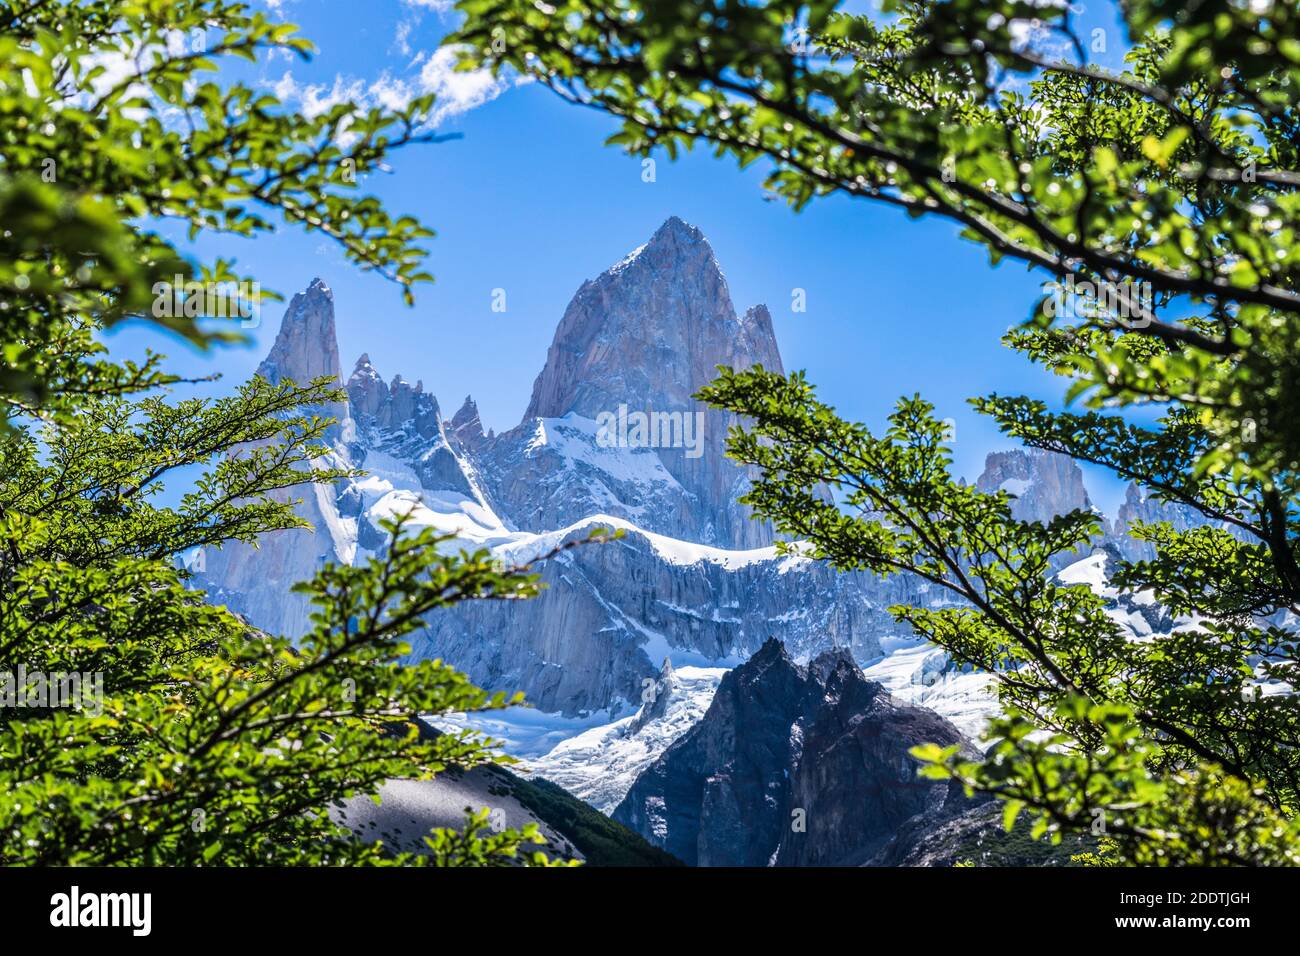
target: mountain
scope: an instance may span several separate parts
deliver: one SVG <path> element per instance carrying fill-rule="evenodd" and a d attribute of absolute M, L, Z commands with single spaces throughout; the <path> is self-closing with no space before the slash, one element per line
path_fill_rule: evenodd
<path fill-rule="evenodd" d="M 663 224 L 647 243 L 577 291 L 560 322 L 521 424 L 475 448 L 491 503 L 512 526 L 535 531 L 564 528 L 597 513 L 622 518 L 649 532 L 730 550 L 750 550 L 772 544 L 773 530 L 736 501 L 752 476 L 725 457 L 725 438 L 736 417 L 694 402 L 693 393 L 716 377 L 717 364 L 742 369 L 758 364 L 778 370 L 782 368 L 769 313 L 759 305 L 737 316 L 719 265 L 701 231 L 674 217 Z"/>
<path fill-rule="evenodd" d="M 777 555 L 771 528 L 735 502 L 755 476 L 724 457 L 725 434 L 733 419 L 690 400 L 717 366 L 783 368 L 769 313 L 759 305 L 738 315 L 712 250 L 699 230 L 673 217 L 637 250 L 580 287 L 562 316 L 520 423 L 500 433 L 486 429 L 470 395 L 449 418 L 425 380 L 378 369 L 366 353 L 349 366 L 340 364 L 333 293 L 319 278 L 292 299 L 259 374 L 273 381 L 333 378 L 347 397 L 318 411 L 336 418 L 317 468 L 361 469 L 362 476 L 283 492 L 311 528 L 264 535 L 256 548 L 236 543 L 205 551 L 194 564 L 196 584 L 262 629 L 295 637 L 308 629 L 309 607 L 291 588 L 326 562 L 355 564 L 380 554 L 387 543 L 379 523 L 397 515 L 457 537 L 456 547 L 486 547 L 507 564 L 527 562 L 602 525 L 625 532 L 617 542 L 575 548 L 538 566 L 546 591 L 528 602 L 470 602 L 430 616 L 410 639 L 412 659 L 443 657 L 488 690 L 523 691 L 534 708 L 516 716 L 535 738 L 518 785 L 472 772 L 428 786 L 399 780 L 386 785 L 388 813 L 352 806 L 357 832 L 389 831 L 416 841 L 430 821 L 455 822 L 466 796 L 511 792 L 513 821 L 546 809 L 562 854 L 610 849 L 622 861 L 645 854 L 564 794 L 563 787 L 689 862 L 712 864 L 928 863 L 968 858 L 1029 859 L 1042 848 L 999 844 L 990 812 L 914 775 L 913 742 L 974 740 L 991 710 L 990 675 L 972 673 L 918 640 L 887 611 L 892 605 L 950 606 L 953 596 L 909 575 L 840 574 L 797 553 Z M 1183 528 L 1198 517 L 1132 488 L 1117 519 L 1092 544 L 1052 565 L 1063 583 L 1086 583 L 1106 596 L 1112 617 L 1137 638 L 1177 624 L 1145 595 L 1121 595 L 1107 584 L 1108 561 L 1146 553 L 1127 533 L 1133 521 L 1171 520 Z M 1064 456 L 1029 449 L 990 453 L 977 487 L 1009 492 L 1016 517 L 1043 521 L 1072 509 L 1093 509 L 1079 466 Z M 790 828 L 797 810 L 805 829 Z"/>
<path fill-rule="evenodd" d="M 224 604 L 245 615 L 254 625 L 283 634 L 300 635 L 310 628 L 310 606 L 303 596 L 290 592 L 295 583 L 310 578 L 325 561 L 350 563 L 355 549 L 340 517 L 337 496 L 332 488 L 318 485 L 272 492 L 271 498 L 283 502 L 302 499 L 296 510 L 319 533 L 281 532 L 263 535 L 257 548 L 238 542 L 202 551 L 197 578 L 213 603 Z M 274 383 L 284 380 L 306 383 L 325 376 L 341 383 L 336 332 L 333 292 L 317 277 L 304 292 L 292 296 L 272 348 L 256 373 Z M 313 411 L 339 420 L 324 436 L 332 449 L 318 464 L 324 468 L 351 466 L 346 444 L 353 429 L 347 405 L 330 405 Z"/>
<path fill-rule="evenodd" d="M 641 775 L 612 817 L 692 866 L 857 865 L 868 862 L 910 821 L 920 817 L 933 824 L 970 809 L 958 785 L 921 779 L 909 749 L 924 742 L 962 746 L 975 753 L 958 730 L 930 710 L 897 702 L 878 684 L 866 680 L 852 656 L 842 650 L 827 651 L 803 667 L 795 663 L 779 641 L 772 639 L 748 661 L 725 675 L 704 717 Z"/>
<path fill-rule="evenodd" d="M 560 321 L 520 424 L 501 433 L 485 432 L 474 400 L 468 396 L 449 419 L 423 380 L 379 368 L 363 353 L 345 375 L 339 362 L 334 296 L 320 278 L 291 300 L 260 374 L 274 381 L 328 376 L 345 387 L 346 402 L 321 410 L 338 418 L 319 466 L 363 469 L 365 476 L 283 493 L 304 499 L 298 511 L 312 528 L 264 535 L 257 548 L 237 543 L 205 551 L 197 580 L 211 595 L 265 630 L 296 637 L 309 627 L 307 601 L 289 589 L 328 561 L 349 564 L 366 560 L 385 547 L 382 519 L 407 513 L 412 524 L 454 533 L 465 546 L 490 548 L 505 561 L 527 561 L 598 526 L 623 529 L 625 538 L 607 545 L 578 547 L 539 567 L 547 591 L 530 602 L 472 602 L 431 617 L 411 639 L 413 658 L 443 657 L 491 690 L 522 691 L 537 708 L 573 716 L 608 711 L 612 721 L 638 707 L 644 681 L 656 679 L 662 661 L 701 667 L 734 667 L 775 636 L 801 661 L 834 647 L 847 649 L 861 664 L 872 663 L 909 634 L 887 611 L 897 603 L 944 604 L 953 600 L 915 577 L 836 573 L 823 563 L 775 552 L 771 529 L 735 501 L 754 477 L 723 454 L 729 416 L 693 404 L 690 395 L 713 376 L 715 366 L 783 368 L 769 316 L 761 305 L 737 315 L 717 260 L 700 230 L 672 217 L 644 245 L 578 289 Z M 980 486 L 1016 493 L 1018 514 L 1039 518 L 1089 504 L 1078 467 L 1062 456 L 1018 451 L 990 454 Z"/>
<path fill-rule="evenodd" d="M 774 634 L 805 659 L 831 646 L 847 647 L 863 662 L 882 655 L 880 640 L 899 631 L 887 607 L 924 597 L 926 586 L 905 576 L 882 582 L 867 575 L 838 574 L 819 562 L 776 554 L 770 529 L 735 502 L 752 476 L 724 456 L 729 417 L 690 402 L 692 392 L 711 378 L 715 365 L 782 367 L 768 312 L 759 305 L 737 316 L 716 258 L 700 231 L 675 218 L 664 223 L 646 244 L 579 289 L 561 320 L 521 424 L 500 434 L 485 433 L 472 397 L 448 420 L 424 381 L 382 371 L 363 353 L 344 380 L 338 357 L 333 294 L 319 278 L 291 301 L 260 374 L 275 381 L 329 375 L 346 385 L 347 401 L 329 411 L 339 420 L 320 466 L 364 469 L 365 477 L 292 491 L 312 531 L 291 530 L 263 536 L 258 549 L 236 543 L 205 551 L 197 580 L 211 595 L 265 630 L 295 636 L 307 629 L 309 606 L 289 588 L 327 561 L 362 562 L 385 545 L 380 520 L 402 513 L 514 562 L 528 560 L 599 525 L 626 531 L 620 542 L 574 549 L 540 567 L 547 592 L 529 603 L 473 602 L 429 618 L 425 630 L 412 635 L 413 657 L 445 657 L 488 689 L 522 690 L 537 708 L 569 714 L 630 711 L 665 657 L 690 666 L 731 666 L 745 659 Z M 663 427 L 648 435 L 623 426 L 638 415 Z"/>
<path fill-rule="evenodd" d="M 1136 523 L 1169 522 L 1176 531 L 1183 531 L 1206 524 L 1207 520 L 1203 514 L 1190 506 L 1157 500 L 1150 492 L 1134 483 L 1130 483 L 1111 529 L 1111 536 L 1120 555 L 1129 561 L 1150 560 L 1155 557 L 1155 547 L 1150 543 L 1134 537 L 1129 533 Z"/>
<path fill-rule="evenodd" d="M 1031 449 L 1016 449 L 987 454 L 984 469 L 975 484 L 980 492 L 1006 491 L 1015 498 L 1011 509 L 1014 517 L 1023 521 L 1049 522 L 1051 518 L 1075 510 L 1093 510 L 1093 505 L 1084 486 L 1082 472 L 1076 463 L 1067 456 L 1057 453 Z"/>
<path fill-rule="evenodd" d="M 321 278 L 315 278 L 303 293 L 294 294 L 285 312 L 277 338 L 266 358 L 258 367 L 256 374 L 275 384 L 286 378 L 304 384 L 324 376 L 340 381 L 340 366 L 335 323 L 333 293 Z"/>
<path fill-rule="evenodd" d="M 760 305 L 738 317 L 720 267 L 701 231 L 672 216 L 643 245 L 600 276 L 582 285 L 562 317 L 519 430 L 496 457 L 509 481 L 536 482 L 537 456 L 520 455 L 520 441 L 535 449 L 539 426 L 569 418 L 565 442 L 583 442 L 602 413 L 616 416 L 623 407 L 631 414 L 681 416 L 668 421 L 694 428 L 692 448 L 685 442 L 652 443 L 629 482 L 609 483 L 581 468 L 562 477 L 574 494 L 553 494 L 554 481 L 538 495 L 525 495 L 516 483 L 507 497 L 527 510 L 511 516 L 555 529 L 599 511 L 631 520 L 650 531 L 729 549 L 749 549 L 772 544 L 772 527 L 752 520 L 749 511 L 735 500 L 748 484 L 749 473 L 725 458 L 726 434 L 735 417 L 696 402 L 692 395 L 715 378 L 718 364 L 741 370 L 756 364 L 783 371 L 769 312 Z M 522 477 L 507 466 L 526 461 Z"/>

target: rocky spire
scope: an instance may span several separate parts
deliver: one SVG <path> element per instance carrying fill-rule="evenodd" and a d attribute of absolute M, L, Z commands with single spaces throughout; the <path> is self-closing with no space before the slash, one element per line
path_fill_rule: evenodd
<path fill-rule="evenodd" d="M 332 292 L 322 279 L 315 277 L 304 292 L 294 295 L 285 311 L 275 343 L 256 373 L 274 383 L 288 378 L 303 386 L 319 376 L 329 376 L 341 382 L 341 373 L 335 324 L 334 299 Z"/>
<path fill-rule="evenodd" d="M 388 387 L 372 364 L 368 353 L 363 353 L 358 359 L 346 386 L 354 414 L 375 416 L 388 400 Z"/>
<path fill-rule="evenodd" d="M 1012 513 L 1019 520 L 1046 522 L 1056 516 L 1075 510 L 1087 510 L 1093 507 L 1083 482 L 1082 470 L 1069 456 L 1049 451 L 1016 449 L 1008 451 L 990 453 L 986 458 L 985 468 L 976 483 L 977 490 L 988 493 L 1002 489 L 1017 498 L 1012 505 Z"/>
<path fill-rule="evenodd" d="M 413 422 L 419 434 L 427 438 L 439 433 L 440 412 L 436 398 L 431 394 L 425 394 L 422 379 L 412 385 L 400 374 L 394 375 L 387 385 L 371 361 L 368 353 L 363 353 L 359 358 L 346 384 L 353 415 L 358 421 L 372 423 L 386 429 L 400 429 L 406 421 Z"/>
<path fill-rule="evenodd" d="M 325 485 L 286 488 L 271 492 L 272 499 L 288 505 L 316 534 L 296 527 L 259 536 L 256 548 L 246 542 L 227 542 L 224 547 L 204 549 L 203 586 L 215 603 L 228 605 L 258 627 L 289 636 L 301 635 L 311 629 L 312 603 L 292 588 L 313 576 L 325 562 L 349 563 L 356 544 L 341 533 L 336 504 Z M 324 281 L 316 277 L 305 291 L 292 296 L 272 347 L 256 373 L 274 383 L 289 379 L 302 386 L 323 375 L 340 380 L 333 294 Z M 322 466 L 347 468 L 353 464 L 347 446 L 352 429 L 347 403 L 329 403 L 313 410 L 336 421 L 322 435 L 327 449 Z"/>
<path fill-rule="evenodd" d="M 702 231 L 674 216 L 662 224 L 648 242 L 578 290 L 562 317 L 524 418 L 560 418 L 571 412 L 591 420 L 624 409 L 645 414 L 667 413 L 700 426 L 693 448 L 652 445 L 663 466 L 693 499 L 694 517 L 684 528 L 670 528 L 705 543 L 736 548 L 762 547 L 772 540 L 771 526 L 749 520 L 748 512 L 734 501 L 744 489 L 746 473 L 725 457 L 726 433 L 735 418 L 694 401 L 693 394 L 716 377 L 718 364 L 742 370 L 755 364 L 780 372 L 783 367 L 767 309 L 759 305 L 737 317 L 724 276 Z"/>
<path fill-rule="evenodd" d="M 767 310 L 759 306 L 738 320 L 724 276 L 702 231 L 675 216 L 668 219 L 646 243 L 596 279 L 583 284 L 568 307 L 553 339 L 544 369 L 537 378 L 525 418 L 562 416 L 571 411 L 590 418 L 623 402 L 666 410 L 691 404 L 690 395 L 715 377 L 716 364 L 746 367 L 757 362 L 780 368 L 780 361 Z"/>
<path fill-rule="evenodd" d="M 454 415 L 451 420 L 451 433 L 461 442 L 470 447 L 474 447 L 485 438 L 478 409 L 472 397 L 467 395 L 461 407 Z"/>
<path fill-rule="evenodd" d="M 1204 514 L 1185 504 L 1159 500 L 1149 490 L 1131 482 L 1126 489 L 1124 502 L 1120 506 L 1111 530 L 1111 541 L 1121 556 L 1130 561 L 1151 560 L 1156 556 L 1156 548 L 1151 542 L 1132 537 L 1129 533 L 1135 525 L 1142 523 L 1149 524 L 1166 521 L 1177 531 L 1184 531 L 1207 523 L 1209 519 Z M 1230 528 L 1230 533 L 1237 533 Z"/>

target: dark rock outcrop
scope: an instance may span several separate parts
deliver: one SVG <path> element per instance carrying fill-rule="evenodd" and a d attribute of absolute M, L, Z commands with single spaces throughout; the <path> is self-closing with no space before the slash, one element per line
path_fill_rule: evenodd
<path fill-rule="evenodd" d="M 909 749 L 924 742 L 969 746 L 956 728 L 929 710 L 895 702 L 879 685 L 866 680 L 851 655 L 839 649 L 823 653 L 804 668 L 793 662 L 779 641 L 769 640 L 750 660 L 725 676 L 704 718 L 642 774 L 612 816 L 689 864 L 704 866 L 858 865 L 870 861 L 909 820 L 943 820 L 967 808 L 967 801 L 955 785 L 922 779 Z"/>

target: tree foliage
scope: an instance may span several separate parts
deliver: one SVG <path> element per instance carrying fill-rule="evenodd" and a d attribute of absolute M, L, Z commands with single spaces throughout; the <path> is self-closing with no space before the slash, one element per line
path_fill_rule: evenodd
<path fill-rule="evenodd" d="M 357 839 L 334 814 L 344 799 L 369 797 L 387 778 L 421 778 L 494 758 L 476 736 L 419 733 L 420 716 L 506 705 L 518 699 L 483 692 L 443 661 L 399 664 L 422 617 L 465 600 L 519 600 L 537 593 L 529 567 L 503 567 L 487 551 L 457 552 L 449 538 L 393 520 L 382 553 L 355 567 L 327 566 L 300 587 L 315 605 L 306 635 L 264 634 L 191 588 L 181 554 L 307 527 L 295 511 L 295 490 L 345 476 L 321 463 L 338 382 L 249 382 L 225 399 L 172 401 L 157 388 L 177 381 L 153 354 L 140 365 L 110 360 L 99 334 L 124 318 L 138 317 L 203 345 L 234 339 L 239 332 L 201 312 L 154 310 L 160 283 L 242 280 L 229 262 L 194 262 L 166 235 L 169 225 L 246 237 L 266 235 L 280 222 L 327 235 L 353 263 L 397 281 L 409 300 L 430 232 L 410 217 L 395 217 L 358 185 L 394 147 L 436 139 L 425 124 L 433 98 L 416 98 L 405 109 L 361 111 L 348 102 L 309 118 L 254 87 L 211 75 L 224 60 L 311 51 L 293 27 L 224 0 L 21 0 L 0 4 L 0 403 L 0 865 L 544 864 L 537 827 L 490 832 L 482 814 L 458 831 L 432 831 L 418 856 Z M 169 480 L 191 486 L 174 506 L 158 497 Z"/>
<path fill-rule="evenodd" d="M 344 798 L 370 795 L 386 778 L 428 778 L 450 764 L 465 768 L 489 758 L 481 741 L 468 734 L 421 735 L 414 722 L 422 715 L 504 706 L 519 699 L 485 694 L 445 662 L 398 663 L 410 648 L 401 638 L 420 626 L 422 617 L 467 599 L 518 600 L 537 593 L 536 577 L 523 568 L 503 568 L 487 551 L 452 552 L 449 537 L 405 528 L 401 517 L 385 525 L 391 537 L 383 554 L 357 566 L 328 566 L 299 587 L 315 604 L 311 631 L 295 640 L 261 633 L 189 588 L 173 556 L 189 549 L 306 525 L 279 491 L 308 482 L 331 481 L 337 472 L 302 470 L 316 458 L 326 420 L 294 411 L 337 397 L 323 382 L 302 388 L 255 379 L 227 401 L 99 403 L 68 423 L 49 426 L 40 439 L 17 429 L 0 450 L 0 659 L 33 675 L 79 675 L 82 691 L 70 701 L 28 699 L 0 709 L 0 860 L 6 864 L 261 864 L 515 861 L 521 845 L 542 840 L 535 830 L 483 834 L 480 820 L 461 834 L 431 834 L 428 855 L 413 857 L 352 839 L 330 811 Z M 206 464 L 232 450 L 173 509 L 148 503 L 177 468 Z"/>
<path fill-rule="evenodd" d="M 953 478 L 941 425 L 922 398 L 902 399 L 882 435 L 840 419 L 799 375 L 726 371 L 702 396 L 753 421 L 731 437 L 731 453 L 763 471 L 746 500 L 814 555 L 843 568 L 918 575 L 962 598 L 955 607 L 897 607 L 897 617 L 965 662 L 994 673 L 1004 711 L 986 759 L 971 763 L 938 748 L 923 752 L 932 772 L 1005 797 L 1009 824 L 1027 810 L 1041 832 L 1073 829 L 1105 834 L 1108 859 L 1136 863 L 1295 864 L 1300 858 L 1300 701 L 1296 697 L 1300 566 L 1296 558 L 1300 325 L 1296 96 L 1300 93 L 1300 21 L 1294 4 L 1124 2 L 1123 72 L 1093 64 L 1107 33 L 1080 34 L 1069 6 L 998 0 L 886 2 L 880 15 L 844 15 L 833 2 L 642 3 L 635 0 L 561 0 L 543 7 L 521 0 L 460 0 L 468 63 L 523 71 L 572 102 L 608 112 L 622 121 L 611 142 L 639 155 L 703 145 L 742 164 L 767 163 L 766 188 L 798 209 L 823 195 L 847 195 L 953 221 L 995 261 L 1018 260 L 1044 277 L 1045 289 L 1006 343 L 1065 378 L 1074 410 L 1059 414 L 1032 397 L 988 395 L 973 403 L 1020 442 L 1103 466 L 1201 517 L 1190 530 L 1159 521 L 1134 529 L 1155 551 L 1151 560 L 1112 563 L 1112 585 L 1149 594 L 1183 618 L 1172 633 L 1136 641 L 1118 627 L 1092 589 L 1064 584 L 1052 573 L 1071 555 L 1084 554 L 1100 530 L 1094 515 L 1077 511 L 1044 524 L 1014 520 L 1007 494 L 985 494 Z M 834 505 L 817 493 L 826 484 L 840 494 Z M 1070 302 L 1080 287 L 1099 295 Z"/>

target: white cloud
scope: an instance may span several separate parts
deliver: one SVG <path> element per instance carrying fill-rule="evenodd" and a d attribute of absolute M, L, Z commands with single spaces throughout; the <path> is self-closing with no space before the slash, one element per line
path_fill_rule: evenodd
<path fill-rule="evenodd" d="M 433 122 L 439 122 L 447 117 L 467 112 L 492 100 L 519 81 L 495 77 L 487 70 L 477 70 L 465 72 L 454 70 L 460 52 L 451 47 L 440 47 L 433 53 L 420 70 L 419 81 L 422 91 L 436 93 Z"/>
<path fill-rule="evenodd" d="M 278 99 L 297 106 L 307 117 L 315 117 L 341 102 L 352 101 L 362 110 L 379 107 L 389 110 L 401 109 L 417 96 L 432 92 L 436 97 L 428 125 L 436 126 L 451 117 L 465 113 L 489 102 L 520 82 L 521 78 L 494 77 L 487 70 L 459 71 L 455 69 L 458 52 L 451 47 L 440 47 L 425 59 L 423 51 L 413 64 L 420 65 L 418 74 L 409 78 L 398 77 L 386 72 L 373 82 L 338 74 L 331 84 L 302 84 L 288 71 L 268 85 Z"/>
<path fill-rule="evenodd" d="M 397 24 L 394 40 L 394 45 L 403 56 L 410 56 L 412 49 L 409 40 L 411 34 L 415 26 L 415 22 L 410 20 L 402 20 Z"/>
<path fill-rule="evenodd" d="M 396 110 L 405 107 L 414 94 L 408 84 L 385 73 L 369 87 L 368 94 L 379 105 L 389 110 Z"/>
<path fill-rule="evenodd" d="M 1012 18 L 1007 25 L 1012 44 L 1012 49 L 1019 51 L 1028 51 L 1049 59 L 1066 59 L 1072 49 L 1069 39 L 1038 19 Z M 1040 2 L 1040 6 L 1049 5 Z"/>
<path fill-rule="evenodd" d="M 290 71 L 286 71 L 279 80 L 270 84 L 273 94 L 279 99 L 287 103 L 295 103 L 304 115 L 313 118 L 344 102 L 352 101 L 364 106 L 368 92 L 363 81 L 338 75 L 330 86 L 322 84 L 299 84 Z"/>

